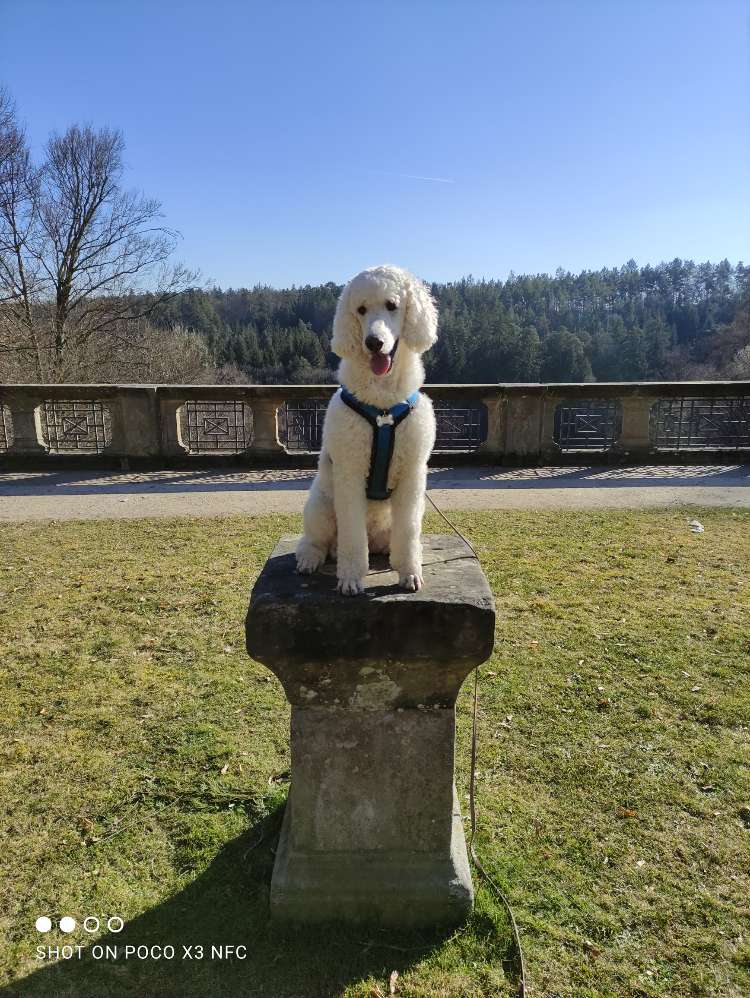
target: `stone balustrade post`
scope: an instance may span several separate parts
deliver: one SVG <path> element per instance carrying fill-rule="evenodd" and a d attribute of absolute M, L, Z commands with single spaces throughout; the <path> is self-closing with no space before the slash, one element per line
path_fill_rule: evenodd
<path fill-rule="evenodd" d="M 495 393 L 491 395 L 484 395 L 481 399 L 481 403 L 485 408 L 487 415 L 487 432 L 486 439 L 477 447 L 477 452 L 490 461 L 499 461 L 503 455 L 506 435 L 506 422 L 507 400 L 505 394 Z"/>
<path fill-rule="evenodd" d="M 404 926 L 451 925 L 464 920 L 474 900 L 464 833 L 454 782 L 455 700 L 465 677 L 493 651 L 495 613 L 492 594 L 478 561 L 464 542 L 453 536 L 433 535 L 424 537 L 424 589 L 413 594 L 402 591 L 384 559 L 373 557 L 364 595 L 350 598 L 337 594 L 334 564 L 309 577 L 295 574 L 294 537 L 283 538 L 270 556 L 253 590 L 246 622 L 247 652 L 277 674 L 291 705 L 291 784 L 271 883 L 270 910 L 275 919 L 305 922 L 340 920 Z"/>
<path fill-rule="evenodd" d="M 506 431 L 503 453 L 508 459 L 520 462 L 537 459 L 540 454 L 543 428 L 544 398 L 540 389 L 535 387 L 509 394 L 505 419 Z"/>
<path fill-rule="evenodd" d="M 278 438 L 277 411 L 281 402 L 275 399 L 257 398 L 252 401 L 253 417 L 253 441 L 250 450 L 255 457 L 276 457 L 284 453 L 284 449 Z"/>
<path fill-rule="evenodd" d="M 13 431 L 13 443 L 8 452 L 11 455 L 21 454 L 42 457 L 48 453 L 41 441 L 38 429 L 36 410 L 42 400 L 40 396 L 29 390 L 16 391 L 12 390 L 3 394 L 2 402 L 10 409 Z"/>
<path fill-rule="evenodd" d="M 649 395 L 633 394 L 622 399 L 622 430 L 618 449 L 627 454 L 636 457 L 648 457 L 651 451 L 650 428 L 650 418 L 651 408 L 655 399 Z"/>

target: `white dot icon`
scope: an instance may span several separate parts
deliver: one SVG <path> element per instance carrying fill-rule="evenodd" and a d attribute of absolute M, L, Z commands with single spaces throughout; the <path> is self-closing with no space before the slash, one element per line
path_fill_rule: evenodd
<path fill-rule="evenodd" d="M 62 932 L 69 933 L 73 932 L 75 928 L 76 924 L 75 919 L 70 916 L 64 916 L 60 921 L 60 928 Z"/>
<path fill-rule="evenodd" d="M 52 926 L 52 923 L 50 918 L 46 916 L 40 916 L 36 921 L 35 926 L 38 932 L 43 933 L 49 932 Z"/>

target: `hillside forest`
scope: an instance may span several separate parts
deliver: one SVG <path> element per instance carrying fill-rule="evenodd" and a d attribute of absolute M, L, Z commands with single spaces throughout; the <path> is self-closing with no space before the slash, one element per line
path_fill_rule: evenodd
<path fill-rule="evenodd" d="M 428 381 L 441 383 L 678 380 L 750 377 L 750 267 L 723 262 L 698 264 L 677 259 L 669 263 L 639 267 L 632 259 L 622 267 L 574 274 L 560 270 L 554 275 L 510 275 L 507 280 L 476 280 L 470 277 L 430 287 L 440 309 L 439 340 L 425 358 Z M 163 331 L 189 330 L 201 337 L 219 380 L 259 383 L 319 383 L 334 380 L 337 359 L 329 350 L 330 329 L 340 285 L 328 283 L 281 290 L 271 288 L 188 290 L 156 308 L 150 321 Z"/>

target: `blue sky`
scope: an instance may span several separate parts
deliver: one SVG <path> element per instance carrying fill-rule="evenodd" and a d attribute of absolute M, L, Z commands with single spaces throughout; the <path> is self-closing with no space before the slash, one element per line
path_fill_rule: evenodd
<path fill-rule="evenodd" d="M 162 201 L 166 223 L 183 233 L 178 257 L 224 287 L 341 282 L 366 265 L 387 261 L 405 265 L 428 280 L 587 268 L 675 258 L 750 260 L 750 2 L 679 0 L 568 2 L 247 2 L 161 2 L 0 0 L 3 39 L 0 80 L 12 91 L 37 152 L 49 133 L 76 121 L 120 127 L 126 139 L 126 183 Z"/>

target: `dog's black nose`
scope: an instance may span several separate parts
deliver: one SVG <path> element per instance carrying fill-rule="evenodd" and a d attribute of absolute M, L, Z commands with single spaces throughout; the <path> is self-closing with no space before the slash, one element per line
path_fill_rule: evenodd
<path fill-rule="evenodd" d="M 365 340 L 365 345 L 367 349 L 374 353 L 381 352 L 383 345 L 383 341 L 373 334 L 369 334 Z"/>

